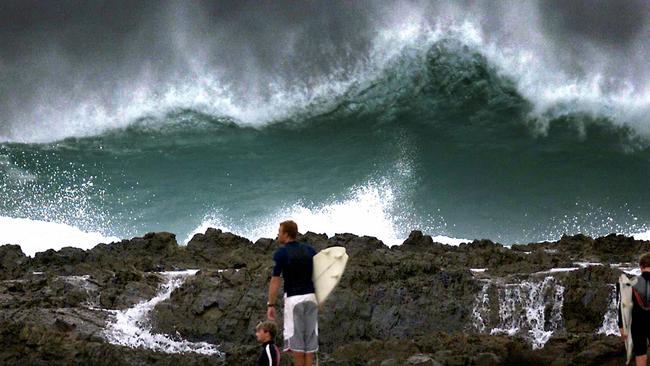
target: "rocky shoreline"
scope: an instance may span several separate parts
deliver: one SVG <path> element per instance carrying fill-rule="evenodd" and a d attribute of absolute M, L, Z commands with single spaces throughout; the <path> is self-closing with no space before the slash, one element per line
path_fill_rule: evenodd
<path fill-rule="evenodd" d="M 336 245 L 346 246 L 350 259 L 346 273 L 320 315 L 321 365 L 620 365 L 624 357 L 623 343 L 612 333 L 616 331 L 612 316 L 612 287 L 620 273 L 633 271 L 639 254 L 650 250 L 650 243 L 617 234 L 594 239 L 583 235 L 565 236 L 558 241 L 505 246 L 483 239 L 456 246 L 435 243 L 431 237 L 414 230 L 402 245 L 388 247 L 376 238 L 342 233 L 331 237 L 308 232 L 301 237 L 319 250 Z M 109 244 L 100 244 L 89 250 L 66 248 L 38 253 L 32 258 L 25 256 L 18 245 L 0 245 L 0 364 L 60 365 L 79 364 L 106 365 L 244 365 L 253 364 L 258 350 L 253 334 L 254 325 L 265 317 L 266 292 L 272 264 L 271 256 L 278 244 L 270 239 L 251 240 L 210 228 L 203 234 L 196 234 L 186 246 L 178 245 L 174 234 L 162 232 Z M 288 357 L 283 357 L 283 364 L 290 365 Z M 197 272 L 177 272 L 192 269 Z"/>

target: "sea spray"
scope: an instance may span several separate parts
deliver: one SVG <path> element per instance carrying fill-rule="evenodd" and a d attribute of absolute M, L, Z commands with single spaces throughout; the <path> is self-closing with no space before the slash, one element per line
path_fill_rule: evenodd
<path fill-rule="evenodd" d="M 191 342 L 184 340 L 176 340 L 167 335 L 154 333 L 149 323 L 148 316 L 157 304 L 169 298 L 173 290 L 181 286 L 187 277 L 195 274 L 198 270 L 189 270 L 173 272 L 163 272 L 166 280 L 155 297 L 147 301 L 141 302 L 129 309 L 118 311 L 112 311 L 114 320 L 110 322 L 104 332 L 107 341 L 114 344 L 137 348 L 145 348 L 168 353 L 193 352 L 208 355 L 222 355 L 215 345 L 205 342 Z"/>
<path fill-rule="evenodd" d="M 34 257 L 37 252 L 44 252 L 49 249 L 60 250 L 61 248 L 70 246 L 80 248 L 85 250 L 90 249 L 100 243 L 109 243 L 119 241 L 120 237 L 108 236 L 98 232 L 87 232 L 73 226 L 62 223 L 52 222 L 22 218 L 15 218 L 0 216 L 0 243 L 15 243 L 21 245 L 21 249 L 26 255 Z"/>

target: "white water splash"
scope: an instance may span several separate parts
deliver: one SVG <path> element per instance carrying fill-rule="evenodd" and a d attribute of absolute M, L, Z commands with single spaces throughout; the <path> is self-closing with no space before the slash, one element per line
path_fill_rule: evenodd
<path fill-rule="evenodd" d="M 331 235 L 348 232 L 359 232 L 380 238 L 388 244 L 400 244 L 404 240 L 399 235 L 390 211 L 392 206 L 395 202 L 395 193 L 393 188 L 389 186 L 368 184 L 368 185 L 352 189 L 350 198 L 342 201 L 325 204 L 319 207 L 311 207 L 298 203 L 260 220 L 253 228 L 235 228 L 235 232 L 248 238 L 269 237 L 275 237 L 277 233 L 277 227 L 280 222 L 290 218 L 300 224 L 300 228 L 302 232 L 311 231 Z M 208 218 L 194 231 L 203 230 L 212 225 L 224 225 L 218 218 Z"/>
<path fill-rule="evenodd" d="M 543 347 L 554 333 L 563 325 L 562 312 L 564 288 L 554 277 L 550 276 L 539 282 L 526 281 L 516 284 L 499 284 L 492 282 L 487 282 L 477 296 L 472 314 L 473 323 L 478 332 L 493 334 L 522 335 L 532 343 L 533 349 L 538 349 Z M 498 312 L 498 321 L 495 326 L 491 326 L 490 315 L 491 309 L 490 290 L 494 285 L 499 308 Z M 550 308 L 550 316 L 547 320 L 546 308 Z"/>
<path fill-rule="evenodd" d="M 218 228 L 253 240 L 261 237 L 274 238 L 277 233 L 279 223 L 290 218 L 300 224 L 299 229 L 302 233 L 309 231 L 326 234 L 332 236 L 338 233 L 359 233 L 376 237 L 389 246 L 402 244 L 406 237 L 401 233 L 402 227 L 416 227 L 405 218 L 396 213 L 395 207 L 399 202 L 399 193 L 396 187 L 387 180 L 377 182 L 369 182 L 364 185 L 351 188 L 347 199 L 333 201 L 317 206 L 309 206 L 302 203 L 295 203 L 259 220 L 254 220 L 244 226 L 240 223 L 231 223 L 219 213 L 206 216 L 202 221 L 185 239 L 183 243 L 187 244 L 196 233 L 204 233 L 209 227 Z M 433 241 L 450 245 L 456 245 L 471 241 L 466 239 L 455 238 L 439 235 L 432 237 Z"/>
<path fill-rule="evenodd" d="M 641 240 L 650 241 L 650 230 L 646 230 L 648 231 L 631 234 L 629 235 L 632 236 L 637 240 Z"/>
<path fill-rule="evenodd" d="M 144 348 L 169 353 L 192 352 L 207 355 L 222 355 L 215 345 L 205 342 L 191 342 L 184 340 L 174 340 L 166 334 L 154 334 L 148 321 L 149 314 L 157 304 L 169 298 L 173 290 L 181 286 L 187 277 L 195 274 L 198 270 L 188 270 L 175 272 L 164 272 L 167 282 L 161 288 L 159 293 L 150 300 L 142 302 L 129 309 L 120 311 L 111 311 L 114 315 L 114 321 L 108 324 L 104 334 L 109 343 L 136 348 Z"/>
<path fill-rule="evenodd" d="M 620 333 L 618 325 L 617 303 L 616 288 L 615 284 L 610 284 L 611 289 L 609 297 L 608 306 L 607 312 L 605 313 L 601 327 L 597 330 L 597 334 L 602 334 L 610 336 L 618 336 Z"/>
<path fill-rule="evenodd" d="M 64 247 L 69 246 L 77 247 L 83 249 L 90 249 L 99 243 L 108 243 L 120 240 L 119 238 L 108 236 L 98 232 L 85 232 L 73 226 L 61 223 L 43 221 L 24 218 L 15 218 L 0 216 L 0 245 L 5 244 L 19 244 L 23 252 L 29 256 L 33 256 L 37 253 L 50 249 L 58 250 Z"/>

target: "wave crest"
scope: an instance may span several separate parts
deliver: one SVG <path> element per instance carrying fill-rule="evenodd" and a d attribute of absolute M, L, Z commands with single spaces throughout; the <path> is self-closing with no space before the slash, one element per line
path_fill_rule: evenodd
<path fill-rule="evenodd" d="M 188 122 L 172 117 L 187 109 L 217 119 L 224 119 L 240 126 L 261 127 L 281 121 L 303 123 L 335 111 L 360 112 L 369 111 L 376 114 L 390 113 L 397 102 L 402 110 L 423 108 L 408 99 L 424 100 L 424 105 L 445 108 L 459 107 L 459 113 L 467 112 L 467 108 L 498 111 L 504 108 L 527 108 L 531 118 L 544 132 L 552 120 L 576 113 L 583 113 L 594 119 L 605 118 L 620 126 L 629 126 L 641 134 L 650 134 L 650 126 L 644 118 L 650 108 L 650 91 L 626 81 L 614 83 L 596 68 L 575 75 L 569 72 L 549 56 L 550 50 L 541 48 L 539 39 L 527 44 L 494 39 L 483 29 L 480 19 L 438 21 L 433 23 L 416 10 L 410 9 L 409 22 L 391 24 L 378 32 L 366 57 L 350 65 L 344 65 L 326 75 L 301 83 L 278 80 L 267 84 L 265 96 L 252 90 L 247 94 L 238 94 L 222 75 L 195 60 L 195 67 L 182 77 L 163 82 L 144 71 L 139 79 L 119 83 L 111 90 L 76 90 L 55 92 L 44 87 L 38 103 L 28 110 L 15 112 L 8 129 L 0 131 L 4 141 L 39 143 L 56 141 L 69 137 L 85 137 L 99 135 L 111 130 L 131 128 L 142 129 L 144 121 L 164 121 L 148 124 L 152 127 Z"/>

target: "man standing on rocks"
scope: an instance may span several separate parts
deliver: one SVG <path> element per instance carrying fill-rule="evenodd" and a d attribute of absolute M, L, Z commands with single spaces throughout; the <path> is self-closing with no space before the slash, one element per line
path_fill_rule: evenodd
<path fill-rule="evenodd" d="M 295 366 L 309 366 L 313 364 L 314 353 L 318 351 L 318 308 L 312 276 L 313 270 L 313 258 L 317 252 L 309 245 L 297 242 L 298 228 L 294 221 L 289 220 L 280 223 L 277 240 L 284 245 L 274 253 L 273 258 L 275 263 L 269 289 L 267 308 L 267 315 L 270 320 L 276 320 L 275 303 L 280 286 L 280 274 L 283 278 L 285 295 L 284 304 L 284 352 L 292 352 Z"/>
<path fill-rule="evenodd" d="M 642 273 L 637 278 L 637 283 L 632 286 L 633 299 L 631 330 L 632 340 L 636 366 L 647 366 L 647 361 L 648 341 L 650 338 L 650 252 L 644 254 L 640 257 L 639 264 Z M 619 306 L 618 319 L 618 323 L 623 341 L 627 336 L 624 331 L 623 327 L 621 311 Z"/>

